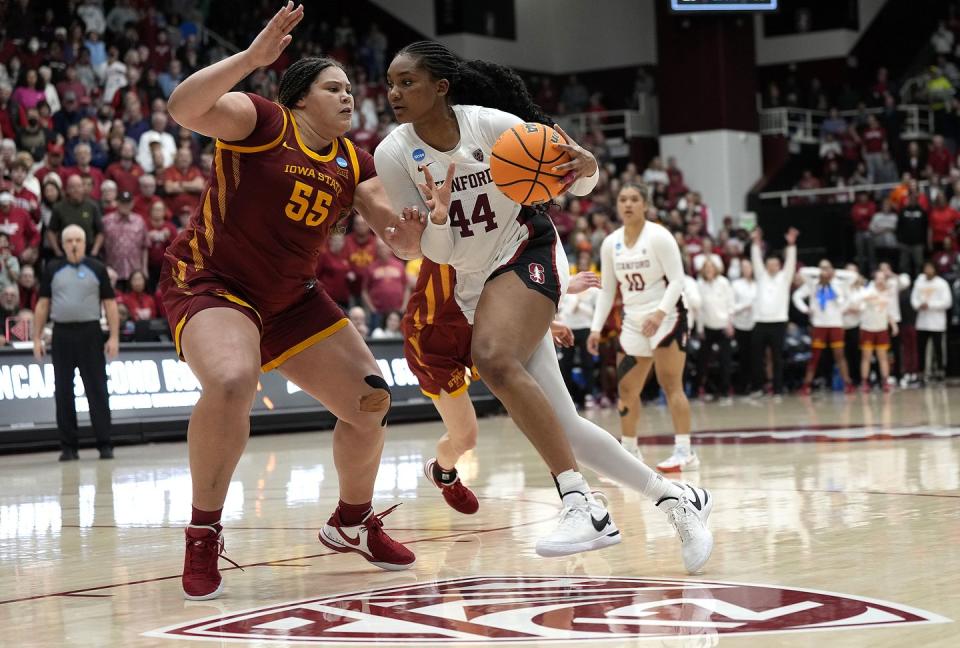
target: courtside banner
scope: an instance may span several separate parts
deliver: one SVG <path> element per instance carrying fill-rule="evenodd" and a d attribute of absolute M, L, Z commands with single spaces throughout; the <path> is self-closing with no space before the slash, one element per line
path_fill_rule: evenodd
<path fill-rule="evenodd" d="M 107 363 L 110 406 L 114 424 L 139 423 L 186 422 L 200 394 L 200 387 L 189 367 L 177 358 L 172 344 L 121 344 L 119 357 Z M 30 350 L 0 350 L 0 432 L 55 429 L 54 371 L 48 355 L 42 362 L 35 360 Z M 252 412 L 254 420 L 281 414 L 327 412 L 321 405 L 276 371 L 261 375 Z M 392 394 L 393 408 L 431 403 L 420 391 L 418 383 L 404 359 L 401 341 L 378 341 L 368 343 Z M 77 372 L 74 384 L 74 396 L 81 427 L 89 425 L 88 406 L 81 380 Z M 471 395 L 481 400 L 492 398 L 481 382 L 471 387 Z M 329 380 L 338 380 L 332 374 Z"/>

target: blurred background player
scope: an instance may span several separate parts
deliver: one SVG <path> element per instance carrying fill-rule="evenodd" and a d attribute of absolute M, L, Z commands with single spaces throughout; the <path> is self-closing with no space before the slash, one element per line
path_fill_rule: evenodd
<path fill-rule="evenodd" d="M 685 284 L 685 275 L 680 250 L 675 238 L 663 226 L 646 220 L 648 187 L 642 184 L 629 184 L 622 187 L 617 197 L 617 213 L 624 224 L 604 239 L 601 249 L 601 272 L 602 290 L 593 319 L 589 348 L 594 354 L 598 351 L 600 334 L 619 287 L 624 302 L 624 313 L 620 344 L 623 354 L 618 363 L 619 410 L 623 445 L 639 457 L 636 428 L 640 413 L 640 396 L 651 368 L 655 368 L 659 384 L 664 391 L 674 425 L 675 445 L 672 455 L 656 466 L 662 472 L 680 472 L 698 469 L 700 461 L 690 446 L 690 407 L 682 386 L 688 336 L 687 311 L 681 298 Z"/>
<path fill-rule="evenodd" d="M 873 355 L 876 354 L 881 388 L 886 393 L 891 392 L 889 355 L 891 334 L 895 337 L 898 333 L 898 325 L 889 307 L 888 277 L 883 270 L 877 270 L 871 283 L 859 290 L 855 297 L 855 302 L 860 311 L 861 388 L 864 393 L 870 393 L 870 369 Z"/>

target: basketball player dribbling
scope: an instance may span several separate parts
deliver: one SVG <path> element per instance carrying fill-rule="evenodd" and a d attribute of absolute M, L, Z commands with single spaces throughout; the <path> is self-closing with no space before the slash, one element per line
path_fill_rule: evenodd
<path fill-rule="evenodd" d="M 339 478 L 340 502 L 319 535 L 321 543 L 338 552 L 355 552 L 383 570 L 409 569 L 415 554 L 386 534 L 381 518 L 393 508 L 375 515 L 371 503 L 391 397 L 389 389 L 363 339 L 315 280 L 316 255 L 337 221 L 354 207 L 401 256 L 418 257 L 423 222 L 396 216 L 387 200 L 371 157 L 343 137 L 350 127 L 353 105 L 349 80 L 340 65 L 330 59 L 308 58 L 294 62 L 280 79 L 278 102 L 229 90 L 257 68 L 271 64 L 291 41 L 290 31 L 303 19 L 303 7 L 284 6 L 245 50 L 199 71 L 180 83 L 170 98 L 169 109 L 178 123 L 217 140 L 212 175 L 189 224 L 166 251 L 160 288 L 178 352 L 202 385 L 202 395 L 190 417 L 188 441 L 194 508 L 188 527 L 182 584 L 185 598 L 199 601 L 219 597 L 224 586 L 217 564 L 224 547 L 220 518 L 230 479 L 249 436 L 249 415 L 261 371 L 276 370 L 325 405 L 338 418 L 333 434 L 333 452 Z"/>
<path fill-rule="evenodd" d="M 617 213 L 623 225 L 605 238 L 601 246 L 601 275 L 602 289 L 594 314 L 587 345 L 590 353 L 598 354 L 601 332 L 615 300 L 618 286 L 623 299 L 623 323 L 619 340 L 622 352 L 617 368 L 622 444 L 639 457 L 636 428 L 640 413 L 640 396 L 652 367 L 656 369 L 657 380 L 664 391 L 675 429 L 675 450 L 671 457 L 656 466 L 663 472 L 678 472 L 697 469 L 699 460 L 690 448 L 691 418 L 689 404 L 682 387 L 688 332 L 686 310 L 681 299 L 685 276 L 680 249 L 674 236 L 660 224 L 647 221 L 648 189 L 644 184 L 625 184 L 617 195 Z"/>
<path fill-rule="evenodd" d="M 714 501 L 705 490 L 667 481 L 622 448 L 607 432 L 579 416 L 561 375 L 549 328 L 568 277 L 558 236 L 544 209 L 522 208 L 493 187 L 489 171 L 490 152 L 500 133 L 524 121 L 547 123 L 547 119 L 531 99 L 521 79 L 510 69 L 483 61 L 462 61 L 439 43 L 424 41 L 402 48 L 390 64 L 387 77 L 389 101 L 400 124 L 374 152 L 378 172 L 394 205 L 418 204 L 431 213 L 421 243 L 424 254 L 434 262 L 451 264 L 457 271 L 455 297 L 465 317 L 474 324 L 471 352 L 480 374 L 550 468 L 564 506 L 556 528 L 537 543 L 537 553 L 546 556 L 565 555 L 615 545 L 621 537 L 602 500 L 594 497 L 576 462 L 645 494 L 664 511 L 680 536 L 685 567 L 692 572 L 698 571 L 709 557 L 714 541 L 705 523 Z M 570 174 L 568 190 L 575 194 L 587 194 L 598 181 L 598 164 L 592 155 L 566 138 L 571 161 L 553 169 L 555 173 Z M 434 183 L 431 168 L 447 172 L 444 183 Z"/>
<path fill-rule="evenodd" d="M 405 357 L 412 372 L 418 380 L 422 393 L 431 398 L 447 430 L 437 444 L 436 455 L 425 462 L 424 472 L 428 479 L 440 489 L 447 504 L 460 513 L 473 514 L 480 508 L 477 497 L 460 479 L 456 466 L 461 457 L 476 446 L 479 427 L 475 410 L 468 395 L 469 383 L 480 378 L 474 369 L 471 353 L 472 327 L 464 316 L 455 297 L 456 271 L 450 266 L 423 258 L 415 287 L 408 302 L 402 324 Z M 599 280 L 593 272 L 584 272 L 571 279 L 569 292 L 574 293 L 599 285 Z M 551 331 L 558 340 L 566 334 L 566 328 L 556 322 L 551 325 Z"/>

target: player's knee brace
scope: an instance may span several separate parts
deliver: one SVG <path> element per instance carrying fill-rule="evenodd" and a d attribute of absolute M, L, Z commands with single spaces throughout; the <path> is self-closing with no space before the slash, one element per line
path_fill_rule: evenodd
<path fill-rule="evenodd" d="M 367 385 L 374 389 L 372 393 L 363 395 L 360 399 L 359 410 L 366 412 L 378 412 L 383 411 L 384 415 L 380 425 L 384 427 L 387 423 L 387 418 L 392 398 L 392 394 L 388 384 L 381 376 L 375 375 L 368 375 L 364 379 Z"/>

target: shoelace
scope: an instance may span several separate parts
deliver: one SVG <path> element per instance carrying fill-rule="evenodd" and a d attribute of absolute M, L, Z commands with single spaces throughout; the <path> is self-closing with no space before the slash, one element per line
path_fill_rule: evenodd
<path fill-rule="evenodd" d="M 378 533 L 382 532 L 383 523 L 382 519 L 400 506 L 400 503 L 392 506 L 378 514 L 371 515 L 363 522 L 363 526 L 367 531 L 369 533 L 376 531 Z"/>
<path fill-rule="evenodd" d="M 690 536 L 692 530 L 696 525 L 696 516 L 690 509 L 691 507 L 685 495 L 680 497 L 678 504 L 670 510 L 670 517 L 682 542 L 685 542 Z"/>
<path fill-rule="evenodd" d="M 224 555 L 225 545 L 219 537 L 208 538 L 189 539 L 188 543 L 194 545 L 194 550 L 191 554 L 191 569 L 197 571 L 201 571 L 205 569 L 212 553 L 216 554 L 217 558 L 222 558 L 242 571 L 246 571 L 240 565 L 228 557 Z"/>

